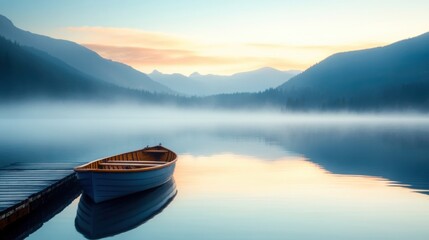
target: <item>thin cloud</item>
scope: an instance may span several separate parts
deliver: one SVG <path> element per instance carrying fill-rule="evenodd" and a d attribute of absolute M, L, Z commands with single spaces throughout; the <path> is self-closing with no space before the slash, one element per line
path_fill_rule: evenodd
<path fill-rule="evenodd" d="M 326 45 L 292 45 L 277 43 L 248 43 L 216 41 L 216 38 L 206 42 L 177 35 L 126 28 L 96 27 L 70 27 L 65 30 L 66 39 L 78 42 L 95 51 L 106 58 L 125 63 L 144 72 L 149 72 L 156 69 L 166 72 L 190 73 L 196 71 L 205 73 L 228 74 L 268 66 L 283 70 L 296 69 L 303 70 L 317 62 L 336 52 L 352 50 L 381 45 L 379 44 L 363 44 L 334 46 Z"/>
<path fill-rule="evenodd" d="M 134 67 L 144 72 L 149 72 L 155 69 L 162 70 L 166 72 L 182 72 L 190 73 L 198 70 L 207 73 L 217 73 L 228 74 L 267 66 L 271 66 L 280 69 L 301 69 L 305 67 L 303 64 L 297 64 L 297 62 L 283 58 L 247 56 L 211 56 L 199 55 L 199 53 L 194 51 L 177 49 L 158 49 L 138 47 L 131 47 L 121 46 L 123 47 L 94 44 L 85 44 L 83 45 L 95 51 L 106 58 L 125 63 Z"/>
<path fill-rule="evenodd" d="M 66 30 L 75 34 L 75 38 L 78 38 L 80 42 L 95 44 L 101 44 L 113 46 L 134 46 L 139 47 L 143 46 L 149 48 L 159 48 L 170 49 L 185 48 L 196 44 L 179 36 L 156 32 L 144 31 L 135 29 L 121 28 L 95 27 L 68 27 Z"/>
<path fill-rule="evenodd" d="M 386 45 L 388 43 L 374 42 L 369 43 L 359 43 L 344 45 L 293 45 L 281 44 L 259 43 L 247 43 L 246 46 L 257 48 L 271 50 L 303 50 L 318 51 L 322 51 L 334 53 L 338 52 L 347 51 L 377 47 Z"/>
<path fill-rule="evenodd" d="M 138 47 L 132 47 L 120 46 L 122 47 L 94 44 L 85 44 L 83 45 L 97 52 L 101 55 L 108 58 L 133 65 L 133 64 L 142 65 L 160 65 L 158 66 L 167 65 L 206 65 L 217 64 L 215 65 L 224 64 L 230 64 L 235 62 L 239 59 L 225 57 L 209 56 L 200 56 L 195 52 L 187 50 L 173 49 L 158 49 Z"/>

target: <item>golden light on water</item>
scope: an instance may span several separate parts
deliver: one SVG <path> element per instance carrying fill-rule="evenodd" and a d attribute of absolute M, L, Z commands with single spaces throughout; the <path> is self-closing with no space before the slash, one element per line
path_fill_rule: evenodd
<path fill-rule="evenodd" d="M 333 174 L 325 170 L 318 165 L 302 157 L 286 157 L 274 160 L 260 159 L 255 157 L 232 154 L 217 154 L 219 155 L 203 156 L 181 155 L 178 162 L 175 177 L 179 191 L 184 195 L 222 195 L 256 197 L 279 197 L 283 199 L 298 199 L 310 203 L 316 200 L 320 202 L 340 202 L 344 200 L 355 203 L 364 202 L 374 204 L 396 204 L 409 199 L 420 199 L 427 201 L 428 196 L 418 193 L 404 187 L 392 185 L 390 181 L 383 178 L 368 176 Z"/>

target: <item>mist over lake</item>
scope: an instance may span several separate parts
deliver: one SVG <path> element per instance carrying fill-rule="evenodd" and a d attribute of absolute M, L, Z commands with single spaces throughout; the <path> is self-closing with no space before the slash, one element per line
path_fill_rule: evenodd
<path fill-rule="evenodd" d="M 276 111 L 240 112 L 128 106 L 118 105 L 107 109 L 102 106 L 60 104 L 48 106 L 38 104 L 2 109 L 9 117 L 0 119 L 0 156 L 4 165 L 15 162 L 29 161 L 38 162 L 81 162 L 160 143 L 174 149 L 180 155 L 175 180 L 178 193 L 174 200 L 152 220 L 130 231 L 118 234 L 113 238 L 165 238 L 179 232 L 180 239 L 200 238 L 209 233 L 215 239 L 240 233 L 240 238 L 261 238 L 276 239 L 282 236 L 312 239 L 323 237 L 350 237 L 351 231 L 356 239 L 379 237 L 424 239 L 429 233 L 422 219 L 429 217 L 428 190 L 429 121 L 426 115 L 380 114 L 359 115 L 347 113 L 327 114 L 308 113 L 294 114 Z M 67 235 L 69 239 L 82 238 L 73 222 L 77 209 L 79 197 L 62 212 L 43 225 L 38 231 L 30 235 L 30 239 Z M 166 232 L 164 225 L 175 225 Z M 312 230 L 303 235 L 304 228 Z M 341 225 L 341 229 L 328 227 Z"/>
<path fill-rule="evenodd" d="M 214 239 L 269 239 L 355 239 L 429 240 L 429 60 L 429 1 L 324 1 L 199 1 L 99 1 L 0 1 L 0 239 Z"/>

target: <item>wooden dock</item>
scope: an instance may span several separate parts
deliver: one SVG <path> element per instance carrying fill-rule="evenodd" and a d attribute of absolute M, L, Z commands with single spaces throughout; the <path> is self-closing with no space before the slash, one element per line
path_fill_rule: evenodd
<path fill-rule="evenodd" d="M 76 188 L 77 183 L 75 174 L 73 168 L 81 163 L 16 163 L 0 168 L 0 231 L 17 222 L 41 208 L 46 207 L 45 204 L 49 202 L 60 193 L 67 191 L 72 188 Z"/>

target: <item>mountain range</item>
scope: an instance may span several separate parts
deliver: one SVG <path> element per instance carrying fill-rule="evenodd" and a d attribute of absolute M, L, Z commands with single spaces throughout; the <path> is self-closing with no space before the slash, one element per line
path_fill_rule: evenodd
<path fill-rule="evenodd" d="M 0 104 L 12 104 L 20 102 L 51 101 L 62 102 L 62 101 L 97 102 L 109 103 L 114 102 L 129 102 L 148 103 L 173 102 L 177 99 L 172 95 L 161 93 L 154 93 L 142 90 L 126 88 L 95 78 L 72 67 L 59 59 L 52 56 L 47 53 L 31 47 L 22 46 L 15 42 L 12 42 L 0 36 Z"/>
<path fill-rule="evenodd" d="M 243 72 L 227 76 L 210 74 L 208 75 L 202 75 L 196 72 L 188 76 L 180 74 L 163 74 L 156 70 L 149 74 L 150 78 L 182 94 L 194 96 L 205 96 L 218 94 L 222 94 L 246 92 L 256 92 L 265 90 L 270 88 L 274 88 L 280 85 L 294 76 L 300 73 L 300 71 L 293 70 L 287 71 L 282 71 L 269 67 L 265 67 L 253 71 Z"/>
<path fill-rule="evenodd" d="M 0 15 L 0 36 L 17 43 L 22 46 L 26 46 L 34 48 L 47 53 L 53 57 L 57 58 L 72 67 L 92 77 L 126 88 L 144 90 L 152 92 L 173 93 L 174 91 L 152 80 L 145 74 L 134 69 L 128 65 L 103 58 L 93 51 L 76 43 L 69 41 L 56 39 L 22 30 L 18 28 L 6 17 Z"/>
<path fill-rule="evenodd" d="M 150 76 L 122 63 L 106 59 L 102 57 L 95 52 L 83 46 L 73 42 L 65 40 L 57 39 L 29 32 L 16 27 L 9 19 L 4 16 L 0 15 L 0 36 L 17 43 L 22 46 L 26 46 L 34 48 L 47 53 L 81 72 L 93 77 L 125 88 L 172 94 L 179 93 L 186 95 L 207 95 L 223 93 L 244 92 L 255 92 L 262 91 L 268 88 L 277 86 L 296 74 L 298 71 L 292 71 L 284 72 L 269 68 L 262 69 L 255 71 L 235 74 L 231 76 L 205 75 L 194 74 L 189 77 L 179 74 L 167 75 L 154 71 Z"/>
<path fill-rule="evenodd" d="M 316 108 L 325 107 L 384 108 L 388 106 L 392 108 L 429 108 L 429 32 L 419 36 L 397 42 L 387 46 L 335 54 L 315 65 L 281 85 L 277 88 L 284 92 L 286 96 L 294 101 L 296 105 Z"/>
<path fill-rule="evenodd" d="M 429 110 L 429 33 L 401 41 L 382 47 L 334 54 L 303 72 L 291 78 L 297 72 L 284 72 L 270 68 L 264 68 L 254 71 L 226 76 L 192 74 L 188 76 L 177 74 L 165 74 L 155 71 L 148 76 L 124 64 L 104 59 L 94 52 L 75 43 L 34 34 L 18 29 L 6 17 L 0 17 L 0 98 L 12 101 L 35 98 L 74 99 L 120 100 L 129 99 L 146 102 L 168 102 L 186 106 L 256 107 L 275 106 L 283 109 L 308 110 L 400 110 L 408 109 Z M 279 84 L 278 88 L 269 88 Z M 193 95 L 194 97 L 180 96 L 185 95 Z"/>
<path fill-rule="evenodd" d="M 61 61 L 40 50 L 28 47 L 23 47 L 0 36 L 0 71 L 1 75 L 0 88 L 0 98 L 4 101 L 16 101 L 30 99 L 55 99 L 59 100 L 74 99 L 103 99 L 107 97 L 106 95 L 119 88 L 111 84 L 102 81 L 80 72 Z"/>

